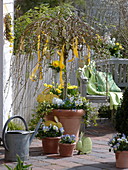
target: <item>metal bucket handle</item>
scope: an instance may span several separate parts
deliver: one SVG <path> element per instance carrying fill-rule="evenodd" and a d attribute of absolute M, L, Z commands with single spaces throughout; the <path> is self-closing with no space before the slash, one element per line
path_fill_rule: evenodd
<path fill-rule="evenodd" d="M 4 148 L 9 151 L 9 150 L 7 146 L 5 136 L 7 132 L 7 126 L 10 121 L 15 118 L 20 118 L 23 122 L 25 126 L 25 130 L 28 131 L 28 127 L 26 123 L 26 122 L 23 117 L 16 115 L 11 117 L 6 121 L 6 122 L 3 129 L 2 136 L 2 140 Z"/>

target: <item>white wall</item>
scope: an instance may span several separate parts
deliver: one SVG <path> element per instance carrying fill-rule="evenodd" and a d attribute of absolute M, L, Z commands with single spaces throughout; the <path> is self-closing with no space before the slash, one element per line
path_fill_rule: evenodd
<path fill-rule="evenodd" d="M 0 137 L 1 135 L 3 124 L 3 2 L 4 1 L 0 0 Z"/>
<path fill-rule="evenodd" d="M 9 77 L 10 61 L 12 55 L 13 54 L 9 52 L 12 51 L 12 47 L 9 47 L 10 43 L 6 40 L 5 41 L 5 37 L 1 36 L 0 37 L 0 136 L 1 134 L 2 128 L 4 124 L 7 119 L 9 114 L 11 114 L 10 109 L 12 101 L 12 96 L 11 83 L 5 91 L 5 88 L 6 84 Z M 4 25 L 3 20 L 4 16 L 9 12 L 12 18 L 12 22 L 13 22 L 14 10 L 14 1 L 12 0 L 0 0 L 0 35 L 3 35 L 4 29 Z M 13 29 L 12 27 L 12 31 L 13 33 Z"/>
<path fill-rule="evenodd" d="M 9 47 L 10 44 L 11 43 L 6 40 L 4 40 L 4 48 L 3 65 L 3 82 L 4 92 L 4 96 L 3 103 L 4 101 L 3 110 L 4 120 L 6 120 L 7 119 L 9 114 L 11 114 L 10 110 L 12 101 L 12 93 L 11 84 L 9 84 L 7 89 L 5 89 L 6 84 L 9 77 L 10 59 L 11 61 L 12 53 L 9 52 L 12 52 L 12 47 Z M 4 16 L 8 13 L 10 13 L 12 19 L 12 23 L 13 25 L 14 11 L 14 0 L 4 0 L 3 16 Z M 13 26 L 12 28 L 12 34 L 13 32 Z"/>

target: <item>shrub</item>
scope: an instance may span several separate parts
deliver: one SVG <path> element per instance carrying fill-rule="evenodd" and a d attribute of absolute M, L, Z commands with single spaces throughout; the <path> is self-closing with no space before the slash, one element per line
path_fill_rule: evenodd
<path fill-rule="evenodd" d="M 121 102 L 121 104 L 118 108 L 116 112 L 115 120 L 116 122 L 115 121 L 115 126 L 116 130 L 120 133 L 125 133 L 123 134 L 128 135 L 128 87 L 126 88 L 125 89 L 125 90 L 123 94 L 123 98 Z"/>
<path fill-rule="evenodd" d="M 98 111 L 99 115 L 98 113 L 98 117 L 103 118 L 109 118 L 110 120 L 111 116 L 111 113 L 110 106 L 108 106 L 104 105 L 100 107 Z"/>

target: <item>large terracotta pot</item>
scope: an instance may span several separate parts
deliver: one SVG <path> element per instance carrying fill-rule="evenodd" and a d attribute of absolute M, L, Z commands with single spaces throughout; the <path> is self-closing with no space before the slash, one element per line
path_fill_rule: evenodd
<path fill-rule="evenodd" d="M 116 161 L 116 167 L 119 168 L 128 168 L 128 151 L 118 151 L 115 153 Z"/>
<path fill-rule="evenodd" d="M 73 153 L 76 143 L 71 144 L 59 143 L 59 150 L 60 156 L 69 157 L 73 156 Z"/>
<path fill-rule="evenodd" d="M 70 110 L 58 109 L 54 109 L 52 113 L 50 113 L 54 116 L 57 116 L 59 120 L 62 124 L 64 128 L 65 132 L 64 130 L 64 134 L 67 134 L 72 135 L 72 134 L 76 135 L 76 141 L 78 141 L 80 127 L 81 123 L 82 117 L 85 113 L 83 109 L 77 110 Z"/>
<path fill-rule="evenodd" d="M 60 138 L 61 137 L 46 137 L 42 139 L 43 153 L 48 154 L 57 154 L 59 151 L 59 143 L 58 145 Z"/>

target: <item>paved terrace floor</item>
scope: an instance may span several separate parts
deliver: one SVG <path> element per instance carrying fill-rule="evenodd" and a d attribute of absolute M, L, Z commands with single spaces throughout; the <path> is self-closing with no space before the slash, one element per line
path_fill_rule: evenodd
<path fill-rule="evenodd" d="M 25 161 L 26 164 L 32 164 L 32 170 L 102 170 L 116 170 L 115 163 L 115 156 L 113 152 L 109 152 L 109 148 L 107 144 L 108 141 L 112 136 L 115 132 L 114 127 L 113 129 L 112 125 L 109 120 L 105 121 L 102 120 L 97 127 L 87 127 L 85 131 L 87 136 L 91 137 L 93 144 L 93 148 L 91 153 L 86 155 L 77 155 L 77 151 L 74 151 L 74 156 L 72 157 L 61 157 L 57 154 L 49 155 L 43 155 L 42 150 L 42 144 L 40 140 L 34 139 L 30 147 L 30 153 L 29 160 Z M 16 165 L 16 162 L 5 162 L 4 159 L 4 150 L 1 146 L 0 149 L 0 170 L 7 170 L 7 168 L 3 165 L 6 164 L 13 167 Z"/>

